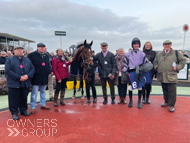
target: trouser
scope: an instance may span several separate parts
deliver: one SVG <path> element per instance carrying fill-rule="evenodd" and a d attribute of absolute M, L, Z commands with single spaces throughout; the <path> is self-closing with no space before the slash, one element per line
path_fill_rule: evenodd
<path fill-rule="evenodd" d="M 102 87 L 103 94 L 103 98 L 106 99 L 107 99 L 107 94 L 106 81 L 108 81 L 110 88 L 111 98 L 115 98 L 115 94 L 114 85 L 114 81 L 109 78 L 101 78 L 103 77 L 100 78 Z"/>
<path fill-rule="evenodd" d="M 49 94 L 49 98 L 52 98 L 53 96 L 53 76 L 50 74 L 49 73 L 48 80 L 48 86 Z"/>
<path fill-rule="evenodd" d="M 61 79 L 61 83 L 59 83 L 56 79 L 56 88 L 55 93 L 59 93 L 59 91 L 65 91 L 66 85 L 66 81 L 67 83 L 68 78 L 64 79 Z"/>
<path fill-rule="evenodd" d="M 48 85 L 33 85 L 32 87 L 31 100 L 30 105 L 31 103 L 31 109 L 35 109 L 36 107 L 36 102 L 38 91 L 39 88 L 40 90 L 40 103 L 41 107 L 45 106 L 46 100 L 45 95 L 46 97 L 46 93 L 45 90 L 47 86 Z"/>
<path fill-rule="evenodd" d="M 127 89 L 127 84 L 122 84 L 121 81 L 121 77 L 119 77 L 118 86 L 118 92 L 120 97 L 126 97 Z"/>
<path fill-rule="evenodd" d="M 85 81 L 86 87 L 86 91 L 87 99 L 90 99 L 90 88 L 91 86 L 93 98 L 95 99 L 97 97 L 96 93 L 96 89 L 94 85 L 95 74 L 94 74 L 90 76 L 91 80 L 92 81 Z"/>
<path fill-rule="evenodd" d="M 168 103 L 169 107 L 174 107 L 174 106 L 176 102 L 176 83 L 162 83 L 161 82 L 163 91 L 165 103 Z"/>
<path fill-rule="evenodd" d="M 21 113 L 22 112 L 23 112 L 27 110 L 28 109 L 27 102 L 27 97 L 29 92 L 29 88 L 8 88 L 8 97 L 9 105 L 9 109 L 12 115 L 13 114 L 18 114 L 18 107 Z"/>

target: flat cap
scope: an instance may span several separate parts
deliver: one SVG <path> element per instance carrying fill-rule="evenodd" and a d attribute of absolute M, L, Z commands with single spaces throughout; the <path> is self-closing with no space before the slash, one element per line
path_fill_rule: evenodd
<path fill-rule="evenodd" d="M 24 49 L 24 47 L 20 45 L 18 45 L 14 47 L 14 50 L 20 48 Z"/>
<path fill-rule="evenodd" d="M 173 43 L 169 40 L 165 40 L 163 43 L 163 45 L 167 44 L 171 44 Z"/>
<path fill-rule="evenodd" d="M 43 43 L 39 43 L 38 42 L 37 47 L 45 47 L 47 46 Z"/>
<path fill-rule="evenodd" d="M 105 42 L 103 42 L 99 45 L 103 46 L 107 46 L 109 45 Z"/>

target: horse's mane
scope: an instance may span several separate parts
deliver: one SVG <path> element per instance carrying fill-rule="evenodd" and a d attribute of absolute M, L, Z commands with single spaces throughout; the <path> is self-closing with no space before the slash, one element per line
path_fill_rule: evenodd
<path fill-rule="evenodd" d="M 82 45 L 76 49 L 74 55 L 74 59 L 76 63 L 77 61 L 78 65 L 82 59 L 82 50 L 84 46 L 85 45 Z"/>

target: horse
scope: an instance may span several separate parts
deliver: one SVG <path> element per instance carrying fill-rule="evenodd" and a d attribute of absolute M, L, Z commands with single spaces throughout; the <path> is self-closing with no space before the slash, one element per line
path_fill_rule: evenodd
<path fill-rule="evenodd" d="M 88 71 L 85 69 L 89 69 L 91 65 L 93 65 L 92 51 L 91 47 L 93 43 L 93 41 L 92 40 L 90 44 L 88 44 L 85 39 L 85 41 L 83 42 L 78 44 L 76 49 L 75 50 L 73 54 L 73 62 L 71 63 L 70 74 L 71 75 L 74 77 L 74 92 L 72 98 L 72 99 L 76 99 L 76 86 L 77 82 L 76 81 L 76 77 L 78 73 L 79 70 L 80 83 L 79 90 L 79 92 L 81 87 L 82 89 L 81 94 L 82 92 L 81 99 L 84 99 L 83 81 L 83 80 L 87 79 L 89 74 L 85 71 Z M 84 69 L 80 66 L 82 66 L 81 63 L 84 63 Z"/>

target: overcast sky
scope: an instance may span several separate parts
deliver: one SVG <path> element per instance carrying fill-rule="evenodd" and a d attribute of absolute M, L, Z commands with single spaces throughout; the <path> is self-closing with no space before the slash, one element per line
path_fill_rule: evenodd
<path fill-rule="evenodd" d="M 45 43 L 49 51 L 54 51 L 58 48 L 60 48 L 60 37 L 54 35 L 55 31 L 66 31 L 67 35 L 62 37 L 62 48 L 67 49 L 72 45 L 80 41 L 87 39 L 89 43 L 92 39 L 94 43 L 92 47 L 96 52 L 100 52 L 100 42 L 107 42 L 109 51 L 115 51 L 117 48 L 122 47 L 127 51 L 131 46 L 131 40 L 135 37 L 139 37 L 143 46 L 146 41 L 151 41 L 152 45 L 155 50 L 163 50 L 162 44 L 164 40 L 172 40 L 174 49 L 182 49 L 183 47 L 184 33 L 182 29 L 184 24 L 190 24 L 190 20 L 189 16 L 190 12 L 190 0 L 161 0 L 157 1 L 151 0 L 80 0 L 0 0 L 0 33 L 7 33 L 11 34 L 36 41 L 36 44 L 30 44 L 35 50 L 37 43 L 41 42 Z M 190 30 L 186 34 L 186 40 L 185 49 L 190 50 Z"/>

